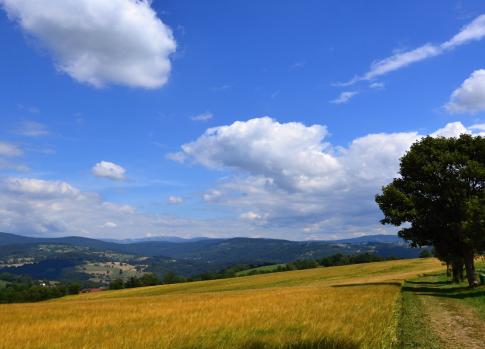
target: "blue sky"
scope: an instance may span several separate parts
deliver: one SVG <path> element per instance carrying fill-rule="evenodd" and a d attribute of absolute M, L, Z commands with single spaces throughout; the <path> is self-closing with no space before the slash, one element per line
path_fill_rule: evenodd
<path fill-rule="evenodd" d="M 455 136 L 464 132 L 482 135 L 485 130 L 485 16 L 485 4 L 475 1 L 372 1 L 167 1 L 137 2 L 133 0 L 99 1 L 54 1 L 0 0 L 0 88 L 2 92 L 0 111 L 0 231 L 55 236 L 71 234 L 98 237 L 122 238 L 159 235 L 200 236 L 251 236 L 296 239 L 330 239 L 396 231 L 378 224 L 380 215 L 372 197 L 397 174 L 399 157 L 422 135 Z"/>

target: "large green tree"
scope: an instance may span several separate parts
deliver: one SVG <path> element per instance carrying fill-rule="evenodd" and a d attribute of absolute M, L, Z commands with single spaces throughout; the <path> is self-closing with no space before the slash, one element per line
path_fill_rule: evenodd
<path fill-rule="evenodd" d="M 485 251 L 485 138 L 463 135 L 458 138 L 442 138 L 426 137 L 415 143 L 400 161 L 400 176 L 382 189 L 382 194 L 376 196 L 376 201 L 384 214 L 383 224 L 391 224 L 402 227 L 398 234 L 415 246 L 434 245 L 437 257 L 451 264 L 454 270 L 454 274 L 458 275 L 457 269 L 465 266 L 469 285 L 473 287 L 476 283 L 474 257 Z"/>

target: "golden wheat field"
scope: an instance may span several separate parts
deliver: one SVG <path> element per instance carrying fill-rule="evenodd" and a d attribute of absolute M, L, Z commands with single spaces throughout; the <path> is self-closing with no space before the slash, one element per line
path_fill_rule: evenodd
<path fill-rule="evenodd" d="M 396 325 L 399 309 L 399 293 L 402 280 L 427 272 L 437 271 L 443 268 L 436 259 L 427 259 L 393 261 L 268 274 L 228 279 L 149 287 L 80 295 L 39 303 L 0 305 L 0 348 L 73 348 L 168 348 L 172 349 L 197 348 L 257 349 L 262 348 L 391 348 L 396 339 Z"/>

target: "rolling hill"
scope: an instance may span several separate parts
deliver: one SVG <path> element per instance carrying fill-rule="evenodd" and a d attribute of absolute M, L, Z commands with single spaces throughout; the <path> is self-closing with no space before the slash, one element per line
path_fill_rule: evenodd
<path fill-rule="evenodd" d="M 400 240 L 393 236 L 372 236 L 335 242 L 327 241 L 293 241 L 272 239 L 248 238 L 214 239 L 201 238 L 179 242 L 167 241 L 158 241 L 114 242 L 73 236 L 56 238 L 48 238 L 30 237 L 4 233 L 0 233 L 0 272 L 6 272 L 20 274 L 24 273 L 37 278 L 41 277 L 49 279 L 57 275 L 57 279 L 89 279 L 88 275 L 82 278 L 83 271 L 78 269 L 90 263 L 123 262 L 160 275 L 170 272 L 183 276 L 191 276 L 209 272 L 216 272 L 236 264 L 260 265 L 286 263 L 297 260 L 316 259 L 339 253 L 345 254 L 372 253 L 385 257 L 394 256 L 400 258 L 413 258 L 419 256 L 420 250 L 410 248 Z M 43 265 L 53 265 L 56 261 L 61 265 L 68 265 L 70 269 L 56 268 L 57 272 L 43 273 Z"/>
<path fill-rule="evenodd" d="M 212 348 L 244 349 L 309 348 L 371 349 L 392 347 L 398 342 L 397 331 L 400 309 L 400 292 L 402 280 L 414 277 L 421 273 L 442 270 L 440 263 L 434 259 L 422 259 L 383 262 L 297 271 L 210 281 L 148 287 L 71 296 L 47 302 L 32 304 L 0 305 L 0 330 L 3 335 L 0 348 L 131 348 L 207 349 Z"/>

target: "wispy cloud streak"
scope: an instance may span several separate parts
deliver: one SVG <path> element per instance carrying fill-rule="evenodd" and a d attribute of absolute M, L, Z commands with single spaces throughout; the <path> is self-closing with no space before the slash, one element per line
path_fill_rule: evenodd
<path fill-rule="evenodd" d="M 485 14 L 479 16 L 471 22 L 465 26 L 455 35 L 449 40 L 438 45 L 428 43 L 414 49 L 398 53 L 383 59 L 376 61 L 372 63 L 369 70 L 365 74 L 356 76 L 347 82 L 337 83 L 338 86 L 349 86 L 361 81 L 368 81 L 413 64 L 442 54 L 473 41 L 479 41 L 485 37 Z"/>

